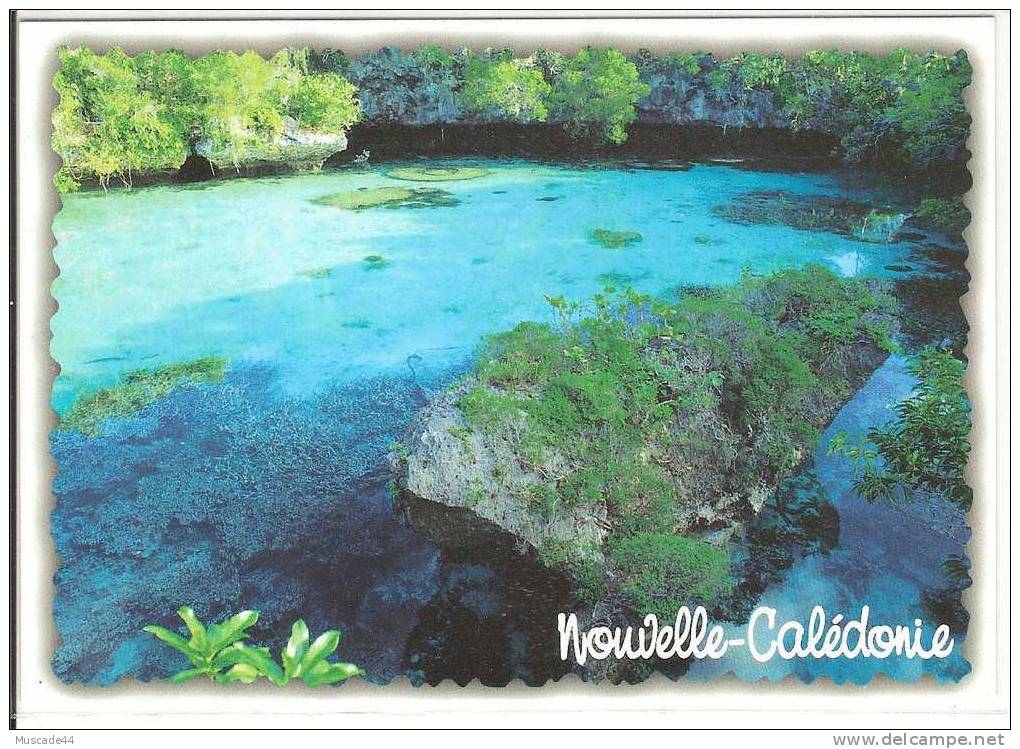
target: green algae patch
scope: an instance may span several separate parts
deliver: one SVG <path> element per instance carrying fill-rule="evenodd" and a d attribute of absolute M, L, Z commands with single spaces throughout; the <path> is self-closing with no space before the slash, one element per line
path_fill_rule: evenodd
<path fill-rule="evenodd" d="M 72 408 L 61 420 L 60 428 L 64 430 L 76 430 L 87 436 L 97 436 L 101 430 L 101 423 L 107 419 L 127 417 L 138 413 L 147 406 L 170 395 L 177 390 L 189 386 L 220 382 L 223 378 L 228 361 L 224 357 L 203 357 L 187 362 L 167 365 L 147 370 L 137 370 L 127 373 L 120 382 L 112 387 L 78 399 Z"/>
<path fill-rule="evenodd" d="M 477 179 L 488 175 L 492 172 L 487 169 L 476 167 L 454 167 L 444 166 L 442 167 L 404 167 L 387 170 L 384 174 L 391 179 L 420 182 L 458 181 Z"/>
<path fill-rule="evenodd" d="M 621 249 L 643 241 L 642 235 L 636 231 L 618 230 L 613 230 L 602 228 L 597 228 L 589 232 L 589 239 L 593 242 L 607 248 L 614 249 Z"/>
<path fill-rule="evenodd" d="M 386 267 L 389 263 L 382 255 L 368 255 L 363 260 L 363 268 L 367 271 L 380 270 Z"/>
<path fill-rule="evenodd" d="M 317 267 L 300 271 L 296 274 L 300 277 L 311 279 L 324 279 L 330 277 L 332 272 L 331 268 L 325 267 Z"/>
<path fill-rule="evenodd" d="M 618 271 L 611 271 L 597 275 L 597 280 L 605 287 L 610 287 L 616 289 L 622 289 L 633 285 L 648 278 L 652 275 L 650 271 L 643 269 L 636 272 L 630 273 Z"/>
<path fill-rule="evenodd" d="M 344 191 L 316 198 L 311 201 L 316 204 L 347 210 L 359 211 L 374 208 L 419 208 L 450 207 L 459 205 L 460 201 L 444 190 L 435 188 L 380 187 L 376 188 Z"/>

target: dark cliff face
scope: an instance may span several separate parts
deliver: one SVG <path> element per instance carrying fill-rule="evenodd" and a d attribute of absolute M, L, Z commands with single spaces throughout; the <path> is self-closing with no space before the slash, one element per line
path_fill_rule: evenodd
<path fill-rule="evenodd" d="M 459 95 L 462 83 L 456 62 L 447 66 L 423 63 L 414 56 L 394 47 L 386 47 L 376 52 L 365 54 L 351 63 L 345 74 L 358 88 L 357 96 L 364 114 L 363 127 L 397 126 L 414 127 L 445 125 L 524 124 L 511 119 L 480 115 L 466 110 Z M 692 73 L 663 65 L 645 64 L 639 67 L 641 80 L 650 88 L 650 92 L 636 103 L 637 123 L 652 125 L 677 125 L 725 128 L 789 128 L 789 119 L 777 108 L 772 93 L 767 91 L 746 91 L 738 83 L 712 86 L 706 71 Z M 554 116 L 547 124 L 558 125 Z"/>

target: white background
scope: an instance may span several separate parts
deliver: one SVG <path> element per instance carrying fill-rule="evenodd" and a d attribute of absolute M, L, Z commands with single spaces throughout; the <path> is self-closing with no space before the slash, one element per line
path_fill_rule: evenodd
<path fill-rule="evenodd" d="M 27 13 L 18 27 L 17 96 L 18 170 L 18 498 L 18 726 L 27 728 L 202 726 L 217 727 L 332 727 L 421 725 L 475 727 L 539 725 L 713 727 L 790 726 L 853 730 L 890 727 L 971 729 L 1008 726 L 1010 612 L 1008 594 L 1008 250 L 1008 18 L 985 16 L 931 18 L 890 17 L 702 18 L 475 20 L 323 20 L 323 11 L 316 20 L 118 21 L 30 21 Z M 55 305 L 47 290 L 57 271 L 51 257 L 51 219 L 60 205 L 50 181 L 60 162 L 49 148 L 49 116 L 57 100 L 51 85 L 58 44 L 86 44 L 100 50 L 119 45 L 129 52 L 172 46 L 196 54 L 219 48 L 272 52 L 286 45 L 342 48 L 352 54 L 390 44 L 412 47 L 428 41 L 454 47 L 512 46 L 522 53 L 540 46 L 566 50 L 587 44 L 658 50 L 701 49 L 723 55 L 745 50 L 796 52 L 828 46 L 884 52 L 898 45 L 969 53 L 975 76 L 966 98 L 974 120 L 971 145 L 974 187 L 967 199 L 975 218 L 967 233 L 973 282 L 964 303 L 971 327 L 968 387 L 976 406 L 970 478 L 975 494 L 970 546 L 975 584 L 965 600 L 972 619 L 964 650 L 974 669 L 959 685 L 893 682 L 881 677 L 865 687 L 795 682 L 745 684 L 731 677 L 710 684 L 673 682 L 658 676 L 637 687 L 583 684 L 573 676 L 536 690 L 517 683 L 497 690 L 474 684 L 464 690 L 449 682 L 437 688 L 413 689 L 403 680 L 382 688 L 365 683 L 350 684 L 340 691 L 291 688 L 123 683 L 107 688 L 62 685 L 48 666 L 57 641 L 51 617 L 52 576 L 57 566 L 47 520 L 53 504 L 47 434 L 56 421 L 47 402 L 55 364 L 48 356 L 48 321 Z"/>

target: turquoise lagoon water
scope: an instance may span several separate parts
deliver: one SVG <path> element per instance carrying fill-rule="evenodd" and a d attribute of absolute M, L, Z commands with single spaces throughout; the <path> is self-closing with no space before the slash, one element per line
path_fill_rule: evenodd
<path fill-rule="evenodd" d="M 840 273 L 901 277 L 932 272 L 906 242 L 870 243 L 827 232 L 727 222 L 711 209 L 761 189 L 845 197 L 885 206 L 887 198 L 831 174 L 785 174 L 703 164 L 684 170 L 478 161 L 491 172 L 483 178 L 418 185 L 386 177 L 386 167 L 67 196 L 54 224 L 60 273 L 52 289 L 60 308 L 52 320 L 52 356 L 60 365 L 52 405 L 61 414 L 80 396 L 113 384 L 128 371 L 218 354 L 230 360 L 224 383 L 184 389 L 133 417 L 108 423 L 97 438 L 57 431 L 52 439 L 58 470 L 53 530 L 60 561 L 54 614 L 62 640 L 53 667 L 66 680 L 107 683 L 125 676 L 153 679 L 177 664 L 138 630 L 151 621 L 173 624 L 172 610 L 186 602 L 208 617 L 247 607 L 263 610 L 262 638 L 281 638 L 291 620 L 303 615 L 314 629 L 338 625 L 346 632 L 342 652 L 382 681 L 394 676 L 540 680 L 561 674 L 548 633 L 556 619 L 537 621 L 562 603 L 558 593 L 534 600 L 534 581 L 507 560 L 487 561 L 441 549 L 399 519 L 386 490 L 385 454 L 429 394 L 462 374 L 482 337 L 526 319 L 549 319 L 548 294 L 584 299 L 609 285 L 668 295 L 680 285 L 732 284 L 745 268 L 757 273 L 818 262 Z M 919 591 L 937 579 L 940 546 L 924 559 L 888 554 L 861 594 L 903 603 L 882 613 L 892 616 L 916 609 Z M 460 201 L 454 206 L 347 211 L 312 202 L 335 192 L 388 186 L 441 187 Z M 862 427 L 888 419 L 888 406 L 911 387 L 900 365 L 893 388 L 881 388 L 843 410 Z M 820 470 L 842 513 L 880 524 L 848 491 L 845 470 L 819 456 Z M 813 562 L 795 565 L 786 580 L 807 576 L 818 590 L 835 590 L 860 571 Z M 640 232 L 643 241 L 622 249 L 603 248 L 588 237 L 595 227 Z M 796 601 L 799 583 L 782 582 L 765 593 L 765 600 Z M 883 530 L 894 547 L 915 530 Z M 888 584 L 909 579 L 909 591 Z"/>

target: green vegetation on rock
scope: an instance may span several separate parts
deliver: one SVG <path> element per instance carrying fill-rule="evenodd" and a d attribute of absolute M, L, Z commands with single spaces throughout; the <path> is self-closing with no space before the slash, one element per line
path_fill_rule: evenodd
<path fill-rule="evenodd" d="M 473 56 L 465 63 L 463 76 L 464 80 L 460 95 L 469 110 L 480 114 L 494 116 L 516 122 L 546 121 L 548 114 L 546 100 L 552 87 L 531 59 L 497 59 Z"/>
<path fill-rule="evenodd" d="M 683 124 L 697 120 L 721 127 L 774 127 L 826 133 L 838 139 L 844 161 L 920 171 L 965 164 L 970 120 L 962 98 L 973 74 L 966 53 L 945 54 L 898 49 L 885 55 L 831 50 L 811 51 L 800 57 L 746 53 L 723 59 L 701 52 L 671 52 L 658 56 L 644 49 L 630 56 L 614 49 L 585 48 L 572 56 L 544 49 L 519 58 L 511 50 L 447 51 L 431 44 L 408 54 L 392 47 L 351 59 L 338 50 L 284 49 L 267 60 L 254 53 L 215 52 L 193 60 L 176 51 L 142 53 L 132 58 L 117 48 L 102 56 L 86 48 L 61 49 L 54 85 L 61 99 L 53 114 L 53 147 L 65 163 L 54 180 L 61 192 L 76 190 L 82 180 L 94 179 L 105 188 L 114 177 L 129 186 L 136 176 L 178 169 L 191 152 L 207 156 L 217 167 L 271 162 L 314 166 L 345 147 L 344 132 L 363 117 L 373 124 L 430 125 L 478 122 L 546 122 L 596 146 L 625 142 L 628 126 L 640 117 L 656 122 Z"/>
<path fill-rule="evenodd" d="M 528 322 L 488 339 L 472 380 L 457 402 L 468 423 L 490 442 L 508 446 L 521 466 L 538 477 L 521 502 L 551 523 L 569 511 L 585 507 L 592 516 L 605 516 L 606 539 L 603 550 L 562 545 L 537 548 L 545 563 L 564 569 L 587 595 L 614 594 L 638 610 L 668 605 L 677 600 L 709 599 L 725 588 L 726 554 L 687 537 L 763 502 L 768 490 L 804 460 L 817 443 L 822 426 L 891 347 L 893 301 L 875 282 L 842 279 L 817 265 L 761 277 L 746 276 L 736 287 L 687 293 L 675 304 L 628 292 L 619 296 L 597 295 L 588 309 L 559 297 L 548 299 L 560 317 L 557 325 Z M 676 572 L 683 564 L 691 567 L 690 576 Z"/>
<path fill-rule="evenodd" d="M 60 429 L 79 431 L 88 436 L 95 436 L 100 433 L 102 421 L 113 418 L 120 418 L 136 414 L 149 405 L 172 394 L 176 390 L 188 386 L 222 381 L 228 360 L 220 357 L 204 357 L 188 362 L 161 366 L 150 370 L 137 370 L 127 373 L 120 382 L 112 387 L 78 399 L 70 410 L 61 420 Z"/>
<path fill-rule="evenodd" d="M 670 534 L 642 532 L 622 539 L 611 549 L 611 560 L 625 578 L 620 591 L 633 602 L 639 612 L 656 614 L 664 622 L 672 621 L 681 606 L 692 607 L 711 603 L 730 587 L 730 559 L 726 552 L 703 541 Z"/>
<path fill-rule="evenodd" d="M 854 461 L 857 472 L 855 490 L 867 500 L 910 501 L 916 491 L 944 496 L 968 511 L 972 507 L 972 491 L 966 483 L 964 473 L 970 449 L 971 409 L 963 384 L 965 364 L 948 350 L 928 346 L 911 362 L 910 371 L 919 380 L 911 395 L 896 406 L 897 418 L 886 426 L 869 430 L 866 441 L 852 445 L 845 434 L 837 435 L 830 446 L 832 452 L 845 455 Z"/>
<path fill-rule="evenodd" d="M 448 207 L 458 205 L 459 201 L 447 191 L 435 188 L 380 187 L 376 188 L 344 191 L 316 198 L 311 202 L 321 205 L 355 211 L 381 207 L 388 208 L 419 208 Z"/>
<path fill-rule="evenodd" d="M 306 51 L 284 50 L 267 60 L 255 53 L 214 52 L 192 60 L 178 51 L 144 52 L 133 58 L 117 48 L 102 56 L 84 47 L 58 51 L 60 64 L 53 83 L 61 99 L 54 112 L 52 146 L 64 162 L 54 182 L 63 193 L 77 189 L 83 179 L 95 179 L 105 188 L 114 176 L 130 187 L 136 175 L 178 169 L 194 148 L 205 153 L 217 166 L 239 166 L 255 160 L 286 160 L 291 149 L 317 162 L 345 146 L 341 136 L 361 116 L 353 85 L 336 73 L 309 74 Z M 281 143 L 284 133 L 295 145 Z"/>
<path fill-rule="evenodd" d="M 971 222 L 971 213 L 964 203 L 962 196 L 954 196 L 946 198 L 926 198 L 920 201 L 913 214 L 915 219 L 944 233 L 952 235 L 960 235 Z"/>
<path fill-rule="evenodd" d="M 258 622 L 259 611 L 246 610 L 206 627 L 189 607 L 180 607 L 177 613 L 184 622 L 190 635 L 189 640 L 174 631 L 158 625 L 148 625 L 142 629 L 186 657 L 192 666 L 168 678 L 171 683 L 182 683 L 204 676 L 216 683 L 252 683 L 264 677 L 276 686 L 285 686 L 293 679 L 300 679 L 308 686 L 319 686 L 339 683 L 355 676 L 362 676 L 365 672 L 353 664 L 328 661 L 338 647 L 341 634 L 339 630 L 328 630 L 311 642 L 307 625 L 300 619 L 293 623 L 289 640 L 281 651 L 279 663 L 273 658 L 269 649 L 244 642 L 249 636 L 248 630 Z"/>
<path fill-rule="evenodd" d="M 620 249 L 642 241 L 643 237 L 639 232 L 624 230 L 613 230 L 602 228 L 596 228 L 589 233 L 589 237 L 593 242 L 610 249 Z"/>
<path fill-rule="evenodd" d="M 406 181 L 429 182 L 473 180 L 486 176 L 491 173 L 490 170 L 478 167 L 434 166 L 429 167 L 401 167 L 389 169 L 384 172 L 386 176 L 394 179 Z"/>
<path fill-rule="evenodd" d="M 389 263 L 383 256 L 377 255 L 368 255 L 363 260 L 363 266 L 366 271 L 380 270 L 386 267 Z"/>
<path fill-rule="evenodd" d="M 649 86 L 640 80 L 636 65 L 622 53 L 614 49 L 599 49 L 588 47 L 581 50 L 574 57 L 562 59 L 562 69 L 554 80 L 549 95 L 549 110 L 555 121 L 561 121 L 577 136 L 598 142 L 620 144 L 627 140 L 626 127 L 637 118 L 635 103 L 650 92 Z"/>

